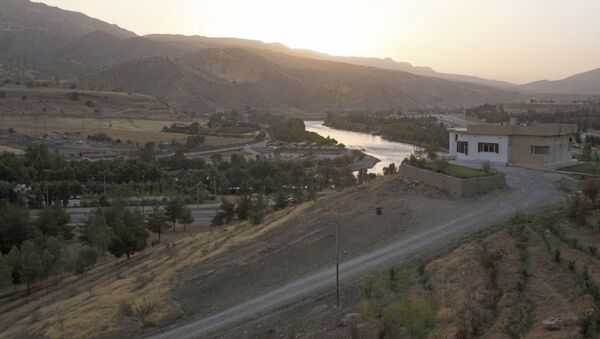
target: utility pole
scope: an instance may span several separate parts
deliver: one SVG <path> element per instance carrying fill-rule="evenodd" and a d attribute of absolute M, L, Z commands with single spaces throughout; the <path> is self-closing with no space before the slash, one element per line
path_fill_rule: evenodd
<path fill-rule="evenodd" d="M 145 211 L 144 200 L 145 182 L 145 174 L 143 174 L 142 176 L 142 180 L 141 197 L 141 201 L 142 213 L 145 220 Z"/>
<path fill-rule="evenodd" d="M 339 288 L 339 243 L 338 239 L 339 219 L 339 210 L 337 204 L 336 205 L 336 212 L 335 233 L 335 237 L 336 259 L 336 306 L 338 309 L 340 305 Z"/>

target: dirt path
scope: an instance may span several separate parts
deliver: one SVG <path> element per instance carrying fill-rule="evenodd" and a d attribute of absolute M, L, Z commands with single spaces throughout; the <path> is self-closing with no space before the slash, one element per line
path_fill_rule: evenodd
<path fill-rule="evenodd" d="M 336 204 L 340 209 L 341 281 L 346 282 L 359 278 L 369 272 L 396 263 L 405 261 L 421 253 L 433 250 L 488 227 L 520 210 L 529 210 L 561 202 L 561 194 L 552 182 L 556 178 L 544 173 L 513 168 L 504 168 L 510 189 L 480 197 L 459 200 L 437 195 L 422 187 L 411 187 L 397 178 L 387 178 L 373 185 L 360 187 L 351 192 L 318 201 L 318 207 L 306 214 L 291 221 L 251 243 L 223 254 L 211 261 L 182 272 L 177 294 L 182 307 L 189 316 L 174 326 L 155 336 L 157 338 L 191 338 L 210 335 L 227 326 L 232 333 L 234 327 L 291 306 L 332 287 L 335 281 L 333 224 Z M 376 217 L 374 211 L 377 206 L 384 207 L 384 216 Z"/>

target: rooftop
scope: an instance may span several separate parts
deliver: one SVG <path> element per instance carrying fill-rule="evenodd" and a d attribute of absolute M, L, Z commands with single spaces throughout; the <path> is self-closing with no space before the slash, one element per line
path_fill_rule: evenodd
<path fill-rule="evenodd" d="M 466 129 L 462 128 L 452 129 L 453 131 L 467 134 L 478 135 L 492 135 L 509 136 L 513 135 L 534 136 L 558 136 L 571 135 L 577 133 L 577 124 L 517 124 L 503 123 L 501 124 L 469 124 Z"/>

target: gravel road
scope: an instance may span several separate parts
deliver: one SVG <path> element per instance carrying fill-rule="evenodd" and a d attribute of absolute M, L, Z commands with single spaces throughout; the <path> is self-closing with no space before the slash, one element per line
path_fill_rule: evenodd
<path fill-rule="evenodd" d="M 403 206 L 411 210 L 393 217 L 399 225 L 404 222 L 414 225 L 393 230 L 399 237 L 385 236 L 389 241 L 381 240 L 364 247 L 369 250 L 351 252 L 341 258 L 340 277 L 342 282 L 359 278 L 369 272 L 386 267 L 423 251 L 442 246 L 489 227 L 521 211 L 529 211 L 559 203 L 564 199 L 556 184 L 558 177 L 550 173 L 513 168 L 500 168 L 506 175 L 509 189 L 479 197 L 467 199 L 405 197 L 393 203 L 399 206 L 386 206 L 386 211 Z M 232 253 L 230 259 L 227 254 L 219 261 L 208 263 L 189 276 L 186 284 L 198 284 L 187 288 L 197 290 L 199 294 L 189 294 L 190 300 L 183 301 L 184 305 L 194 303 L 194 297 L 198 297 L 197 304 L 219 298 L 226 299 L 222 304 L 199 311 L 191 311 L 191 315 L 159 334 L 154 333 L 153 338 L 194 338 L 215 335 L 225 330 L 229 333 L 237 326 L 258 319 L 282 308 L 289 307 L 335 285 L 335 270 L 331 264 L 331 256 L 327 254 L 322 261 L 316 256 L 312 258 L 313 252 L 325 251 L 318 247 L 308 252 L 305 241 L 302 247 L 312 265 L 284 255 L 299 250 L 300 245 L 292 245 L 272 256 L 284 261 L 280 264 L 273 260 L 273 265 L 289 266 L 303 275 L 285 274 L 278 278 L 269 277 L 272 273 L 268 267 L 270 254 L 249 256 L 247 266 L 255 267 L 255 276 L 241 277 L 244 269 L 233 263 L 241 260 L 238 255 L 250 253 L 252 245 L 240 250 L 237 257 Z M 349 219 L 341 223 L 353 224 L 361 216 L 351 212 L 359 207 L 350 206 L 347 213 Z M 337 201 L 319 202 L 322 210 L 341 202 Z M 233 293 L 236 287 L 227 288 L 231 281 L 237 285 L 240 295 Z M 203 277 L 202 274 L 212 275 L 215 270 L 219 270 L 214 279 Z M 263 246 L 270 241 L 262 240 L 256 242 L 257 247 Z M 291 232 L 292 224 L 288 230 L 285 225 L 277 232 Z M 353 241 L 363 241 L 362 235 L 357 235 Z M 329 235 L 321 238 L 329 241 L 328 246 L 332 244 Z M 390 199 L 381 198 L 379 203 L 383 204 Z M 248 278 L 246 287 L 239 282 Z M 366 192 L 358 192 L 361 197 Z M 329 216 L 320 210 L 321 215 Z M 369 241 L 365 234 L 364 241 Z M 375 195 L 382 194 L 376 190 Z M 347 248 L 351 249 L 352 243 Z"/>

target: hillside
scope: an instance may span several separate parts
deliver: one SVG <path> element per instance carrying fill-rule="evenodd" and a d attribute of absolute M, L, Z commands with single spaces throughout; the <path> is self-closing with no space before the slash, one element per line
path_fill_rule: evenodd
<path fill-rule="evenodd" d="M 561 80 L 551 81 L 546 80 L 530 83 L 522 86 L 523 89 L 528 91 L 537 93 L 560 94 L 600 95 L 600 68 L 574 75 Z"/>
<path fill-rule="evenodd" d="M 520 97 L 517 93 L 479 85 L 419 76 L 404 72 L 386 70 L 335 62 L 296 57 L 264 50 L 233 48 L 205 48 L 184 58 L 151 57 L 139 59 L 82 77 L 80 82 L 84 88 L 132 91 L 156 96 L 181 109 L 201 112 L 219 109 L 232 109 L 249 106 L 271 111 L 301 112 L 318 113 L 337 108 L 376 110 L 383 109 L 472 106 L 486 102 L 513 101 Z"/>
<path fill-rule="evenodd" d="M 84 15 L 80 13 L 68 11 L 38 3 L 22 0 L 3 0 L 0 9 L 0 49 L 4 53 L 22 57 L 28 60 L 41 63 L 46 61 L 58 48 L 67 42 L 97 30 L 101 30 L 120 38 L 134 37 L 135 34 L 121 28 Z"/>

